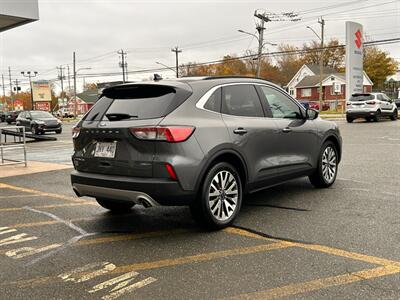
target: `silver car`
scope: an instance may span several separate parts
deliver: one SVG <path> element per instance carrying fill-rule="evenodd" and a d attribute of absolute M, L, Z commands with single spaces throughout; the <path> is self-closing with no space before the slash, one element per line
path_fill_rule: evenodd
<path fill-rule="evenodd" d="M 373 120 L 377 122 L 381 120 L 382 117 L 387 117 L 393 120 L 397 120 L 398 114 L 397 106 L 393 100 L 389 98 L 386 94 L 382 93 L 367 93 L 363 94 L 353 94 L 351 98 L 347 101 L 346 110 L 346 116 L 347 122 L 351 123 L 358 118 L 363 118 L 369 121 Z"/>
<path fill-rule="evenodd" d="M 209 227 L 216 229 L 230 225 L 238 214 L 244 195 L 299 177 L 307 176 L 315 187 L 322 188 L 331 186 L 335 181 L 341 156 L 342 140 L 336 124 L 319 118 L 318 112 L 312 109 L 307 110 L 281 88 L 267 81 L 251 78 L 207 77 L 203 78 L 184 78 L 172 81 L 166 80 L 128 84 L 107 88 L 94 106 L 73 129 L 74 153 L 72 158 L 75 170 L 71 175 L 72 186 L 77 195 L 94 197 L 101 206 L 114 211 L 124 211 L 139 203 L 146 207 L 160 205 L 189 205 L 195 220 Z"/>

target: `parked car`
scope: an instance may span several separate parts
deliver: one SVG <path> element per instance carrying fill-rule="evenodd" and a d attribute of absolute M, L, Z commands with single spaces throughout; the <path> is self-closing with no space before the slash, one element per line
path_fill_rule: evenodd
<path fill-rule="evenodd" d="M 6 117 L 5 118 L 7 123 L 10 124 L 15 123 L 18 116 L 21 111 L 10 111 L 6 113 Z"/>
<path fill-rule="evenodd" d="M 72 187 L 78 196 L 94 197 L 101 206 L 114 211 L 124 211 L 139 203 L 146 207 L 161 205 L 189 205 L 194 219 L 210 228 L 219 229 L 231 224 L 239 212 L 244 195 L 299 177 L 308 176 L 314 187 L 323 188 L 331 186 L 335 181 L 341 156 L 342 140 L 336 123 L 318 118 L 318 112 L 312 109 L 307 110 L 281 88 L 267 81 L 251 78 L 206 77 L 201 78 L 129 84 L 107 88 L 94 106 L 73 129 L 74 154 L 72 158 L 75 170 L 71 174 Z"/>
<path fill-rule="evenodd" d="M 363 118 L 369 121 L 373 120 L 377 122 L 383 117 L 387 117 L 393 120 L 397 120 L 398 114 L 398 110 L 395 102 L 391 99 L 384 93 L 365 93 L 363 94 L 353 94 L 347 102 L 346 109 L 346 116 L 347 122 L 351 123 L 358 118 Z"/>
<path fill-rule="evenodd" d="M 59 109 L 56 113 L 57 116 L 64 118 L 70 118 L 74 117 L 74 113 L 70 111 L 66 108 L 63 108 Z"/>
<path fill-rule="evenodd" d="M 320 109 L 320 104 L 317 102 L 313 102 L 309 103 L 309 108 L 311 108 L 319 111 Z M 325 111 L 330 109 L 330 107 L 328 103 L 324 102 L 323 102 L 322 106 L 322 110 Z"/>
<path fill-rule="evenodd" d="M 395 99 L 394 102 L 397 108 L 399 108 L 400 106 L 400 99 Z"/>
<path fill-rule="evenodd" d="M 62 122 L 56 118 L 48 112 L 42 111 L 22 111 L 19 115 L 16 121 L 17 125 L 25 126 L 26 130 L 31 132 L 33 134 L 44 134 L 45 132 L 49 132 L 53 131 L 58 134 L 62 134 Z"/>
<path fill-rule="evenodd" d="M 0 122 L 5 122 L 6 118 L 6 112 L 4 111 L 0 111 Z"/>

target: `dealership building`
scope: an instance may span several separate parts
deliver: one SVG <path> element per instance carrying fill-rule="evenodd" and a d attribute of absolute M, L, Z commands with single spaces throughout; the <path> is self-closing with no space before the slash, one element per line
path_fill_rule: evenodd
<path fill-rule="evenodd" d="M 39 20 L 39 15 L 38 0 L 26 0 L 22 1 L 14 0 L 0 0 L 0 33 L 10 29 L 26 24 Z"/>

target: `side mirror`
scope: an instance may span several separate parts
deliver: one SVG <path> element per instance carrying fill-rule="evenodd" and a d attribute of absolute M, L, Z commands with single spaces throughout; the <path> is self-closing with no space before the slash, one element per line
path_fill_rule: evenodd
<path fill-rule="evenodd" d="M 319 111 L 316 110 L 311 108 L 308 108 L 306 111 L 306 119 L 309 120 L 315 120 L 319 115 Z"/>

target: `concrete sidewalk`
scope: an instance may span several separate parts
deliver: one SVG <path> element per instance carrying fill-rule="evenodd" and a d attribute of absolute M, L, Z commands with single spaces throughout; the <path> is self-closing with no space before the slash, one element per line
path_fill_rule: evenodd
<path fill-rule="evenodd" d="M 3 178 L 15 176 L 31 174 L 45 172 L 49 171 L 67 169 L 72 167 L 68 165 L 49 163 L 34 161 L 28 161 L 27 168 L 23 164 L 19 165 L 14 165 L 0 166 L 0 178 Z"/>

